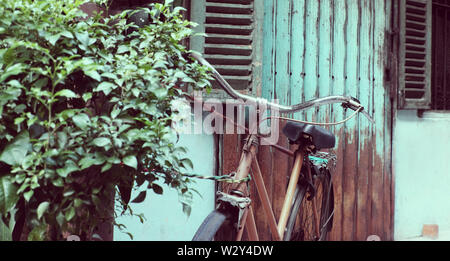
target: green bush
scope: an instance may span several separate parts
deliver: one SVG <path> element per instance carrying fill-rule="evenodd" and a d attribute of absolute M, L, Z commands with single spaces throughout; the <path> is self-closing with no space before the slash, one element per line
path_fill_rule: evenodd
<path fill-rule="evenodd" d="M 61 1 L 57 0 L 1 0 L 0 5 L 0 214 L 5 224 L 9 224 L 11 230 L 21 224 L 20 217 L 25 217 L 24 226 L 30 240 L 61 240 L 63 232 L 80 235 L 84 240 L 92 239 L 95 227 L 109 217 L 111 205 L 107 203 L 117 190 L 124 210 L 129 206 L 131 189 L 142 189 L 135 202 L 141 202 L 148 188 L 161 195 L 163 189 L 153 181 L 160 179 L 179 191 L 182 197 L 189 198 L 188 180 L 179 174 L 183 168 L 190 168 L 192 164 L 185 156 L 185 149 L 174 144 L 174 132 L 170 126 L 174 115 L 170 103 L 183 95 L 180 86 L 190 84 L 198 88 L 209 88 L 209 77 L 205 68 L 186 58 L 188 51 L 180 42 L 192 34 L 192 23 L 181 18 L 182 8 L 171 8 L 171 1 L 161 4 L 153 4 L 141 9 L 139 15 L 148 17 L 149 23 L 140 27 L 126 20 L 136 13 L 125 11 L 115 15 L 87 17 L 79 8 L 86 0 Z M 184 210 L 189 211 L 188 201 L 181 200 Z"/>

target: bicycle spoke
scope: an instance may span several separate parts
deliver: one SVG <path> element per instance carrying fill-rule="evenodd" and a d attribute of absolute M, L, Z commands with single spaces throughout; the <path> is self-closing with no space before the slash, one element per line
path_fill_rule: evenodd
<path fill-rule="evenodd" d="M 326 199 L 327 191 L 326 189 L 328 181 L 324 176 L 316 176 L 314 180 L 315 194 L 313 198 L 308 199 L 311 195 L 309 191 L 302 194 L 298 200 L 302 200 L 297 210 L 291 214 L 296 215 L 295 224 L 291 224 L 291 228 L 289 240 L 300 241 L 312 241 L 323 240 L 327 232 L 325 228 L 327 225 L 330 219 L 327 213 L 327 203 Z M 314 217 L 313 201 L 315 201 L 318 216 L 316 220 L 315 215 Z M 319 235 L 317 232 L 317 228 L 319 228 Z"/>

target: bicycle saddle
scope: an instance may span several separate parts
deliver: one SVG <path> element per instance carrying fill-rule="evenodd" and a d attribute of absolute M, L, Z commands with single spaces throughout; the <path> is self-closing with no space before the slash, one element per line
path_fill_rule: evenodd
<path fill-rule="evenodd" d="M 314 125 L 310 125 L 302 123 L 288 121 L 284 127 L 283 130 L 284 135 L 288 138 L 291 143 L 301 144 L 300 143 L 302 140 L 304 133 L 312 137 L 312 143 L 316 148 L 317 150 L 329 148 L 333 148 L 335 145 L 335 136 L 329 131 L 319 126 Z"/>

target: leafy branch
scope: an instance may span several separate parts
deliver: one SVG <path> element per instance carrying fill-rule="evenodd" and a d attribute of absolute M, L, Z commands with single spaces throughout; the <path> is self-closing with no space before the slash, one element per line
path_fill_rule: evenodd
<path fill-rule="evenodd" d="M 179 192 L 181 204 L 185 212 L 189 214 L 189 179 L 173 174 L 193 166 L 184 154 L 185 150 L 176 146 L 171 122 L 173 113 L 171 103 L 184 95 L 180 87 L 189 84 L 197 88 L 210 88 L 207 69 L 186 57 L 189 52 L 180 42 L 193 34 L 191 28 L 194 24 L 182 19 L 183 8 L 172 8 L 171 1 L 160 4 L 152 4 L 136 11 L 126 10 L 114 15 L 100 14 L 89 17 L 79 9 L 87 0 L 62 1 L 56 0 L 5 0 L 0 3 L 0 215 L 11 231 L 21 230 L 30 240 L 63 239 L 65 233 L 76 234 L 87 240 L 97 237 L 93 231 L 102 221 L 113 218 L 107 202 L 113 201 L 115 189 L 124 209 L 129 209 L 130 191 L 146 185 L 146 189 L 161 194 L 163 189 L 153 181 L 161 179 Z M 136 14 L 147 18 L 147 24 L 138 26 L 131 21 Z M 142 202 L 147 193 L 143 193 L 133 202 Z"/>

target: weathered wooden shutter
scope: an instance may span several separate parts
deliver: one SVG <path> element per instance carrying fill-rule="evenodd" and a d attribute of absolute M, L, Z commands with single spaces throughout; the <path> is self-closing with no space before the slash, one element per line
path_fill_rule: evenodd
<path fill-rule="evenodd" d="M 253 55 L 253 50 L 252 43 L 254 27 L 254 13 L 253 0 L 193 0 L 191 8 L 191 20 L 199 24 L 195 31 L 207 34 L 205 37 L 193 37 L 191 40 L 191 49 L 201 52 L 204 56 L 218 71 L 230 83 L 232 87 L 239 90 L 248 89 L 252 87 L 252 79 L 253 73 L 252 69 Z M 217 83 L 213 82 L 213 88 L 219 88 Z"/>
<path fill-rule="evenodd" d="M 432 21 L 431 17 L 432 13 L 432 1 L 426 0 L 400 0 L 400 15 L 399 23 L 400 27 L 399 48 L 399 88 L 398 103 L 400 109 L 429 109 L 431 104 L 431 60 L 432 52 L 431 45 Z"/>

